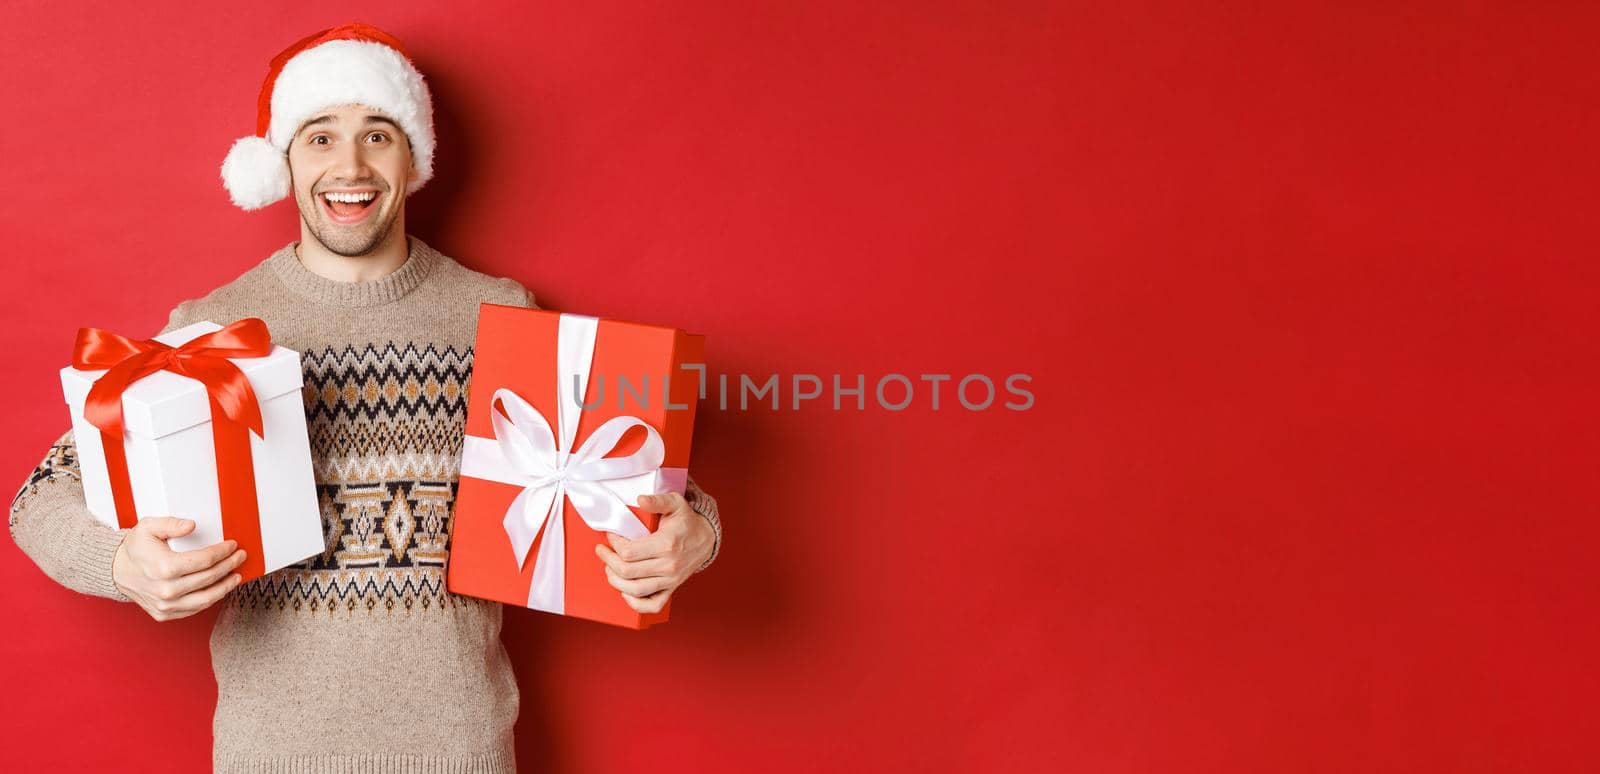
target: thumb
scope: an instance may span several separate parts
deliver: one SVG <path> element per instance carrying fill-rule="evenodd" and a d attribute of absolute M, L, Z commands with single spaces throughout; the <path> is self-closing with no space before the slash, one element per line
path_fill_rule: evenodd
<path fill-rule="evenodd" d="M 195 530 L 195 521 L 173 517 L 153 517 L 139 520 L 140 525 L 149 524 L 148 533 L 155 537 L 164 539 L 184 536 Z"/>

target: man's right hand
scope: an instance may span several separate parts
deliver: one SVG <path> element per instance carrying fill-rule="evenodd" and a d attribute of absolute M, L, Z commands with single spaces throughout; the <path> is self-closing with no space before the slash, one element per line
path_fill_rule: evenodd
<path fill-rule="evenodd" d="M 173 551 L 165 540 L 190 534 L 196 526 L 192 520 L 169 517 L 153 517 L 140 520 L 126 535 L 113 560 L 113 579 L 116 586 L 158 621 L 175 620 L 193 615 L 209 607 L 239 585 L 242 577 L 232 571 L 244 562 L 245 551 L 237 549 L 237 541 L 229 540 L 201 549 L 182 552 Z"/>

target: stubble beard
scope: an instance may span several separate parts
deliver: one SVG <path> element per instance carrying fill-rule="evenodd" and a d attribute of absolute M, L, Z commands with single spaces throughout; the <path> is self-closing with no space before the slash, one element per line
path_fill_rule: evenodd
<path fill-rule="evenodd" d="M 345 257 L 359 257 L 369 254 L 387 239 L 398 216 L 397 206 L 393 211 L 376 213 L 366 222 L 356 227 L 348 227 L 327 221 L 315 194 L 308 200 L 297 190 L 296 195 L 301 217 L 312 237 L 331 253 Z M 376 202 L 371 206 L 389 206 L 386 202 Z"/>

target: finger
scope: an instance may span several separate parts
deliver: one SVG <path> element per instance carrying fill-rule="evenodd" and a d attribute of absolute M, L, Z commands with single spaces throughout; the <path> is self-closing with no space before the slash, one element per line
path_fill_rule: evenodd
<path fill-rule="evenodd" d="M 242 582 L 242 577 L 236 573 L 232 573 L 221 580 L 208 586 L 180 597 L 170 605 L 169 610 L 181 613 L 192 613 L 201 611 L 209 607 L 235 588 Z"/>
<path fill-rule="evenodd" d="M 661 558 L 630 562 L 624 560 L 615 552 L 603 546 L 596 545 L 596 552 L 605 565 L 622 578 L 633 580 L 649 577 L 668 576 L 675 570 L 671 559 Z"/>
<path fill-rule="evenodd" d="M 621 567 L 613 567 L 614 571 L 621 577 L 633 580 L 658 577 L 671 577 L 676 570 L 676 565 L 669 556 L 632 562 L 620 562 Z"/>
<path fill-rule="evenodd" d="M 674 492 L 667 492 L 653 495 L 641 495 L 638 499 L 639 506 L 649 512 L 661 514 L 669 514 L 688 507 L 687 503 L 682 495 Z"/>
<path fill-rule="evenodd" d="M 615 551 L 602 545 L 596 544 L 596 551 L 597 555 L 604 565 L 620 572 L 620 568 L 627 563 L 621 559 Z"/>
<path fill-rule="evenodd" d="M 228 558 L 237 548 L 237 540 L 227 540 L 201 549 L 174 553 L 168 560 L 173 574 L 166 576 L 175 578 L 209 569 Z"/>
<path fill-rule="evenodd" d="M 634 540 L 612 541 L 618 556 L 627 563 L 660 557 L 669 553 L 671 546 L 671 540 L 659 531 Z"/>
<path fill-rule="evenodd" d="M 623 598 L 628 605 L 637 612 L 647 614 L 660 612 L 664 608 L 674 589 L 667 589 L 645 597 L 639 597 L 623 593 Z"/>
<path fill-rule="evenodd" d="M 152 517 L 150 518 L 140 519 L 136 526 L 143 527 L 147 525 L 146 532 L 155 537 L 165 539 L 187 535 L 196 528 L 195 521 L 173 517 Z"/>
<path fill-rule="evenodd" d="M 191 592 L 208 587 L 235 570 L 243 563 L 246 557 L 246 551 L 238 550 L 212 566 L 184 576 L 173 582 L 173 595 L 180 597 Z"/>
<path fill-rule="evenodd" d="M 606 533 L 608 540 L 619 557 L 626 561 L 635 561 L 661 556 L 667 547 L 658 544 L 662 542 L 654 532 L 638 539 L 631 540 L 625 537 L 611 533 Z"/>
<path fill-rule="evenodd" d="M 604 569 L 609 583 L 616 589 L 626 594 L 641 597 L 648 596 L 668 587 L 670 583 L 669 579 L 662 577 L 647 578 L 634 580 L 621 577 L 608 566 Z"/>

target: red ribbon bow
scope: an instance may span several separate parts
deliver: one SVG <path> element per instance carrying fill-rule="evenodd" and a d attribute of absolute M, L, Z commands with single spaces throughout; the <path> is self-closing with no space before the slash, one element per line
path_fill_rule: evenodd
<path fill-rule="evenodd" d="M 247 577 L 253 564 L 258 575 L 262 566 L 260 528 L 249 433 L 265 437 L 260 406 L 246 376 L 229 358 L 266 357 L 274 349 L 265 322 L 258 318 L 245 318 L 174 348 L 155 340 L 135 340 L 98 328 L 80 328 L 73 350 L 73 367 L 82 370 L 108 370 L 91 387 L 84 405 L 84 417 L 100 430 L 119 526 L 129 528 L 137 522 L 124 445 L 123 394 L 134 382 L 164 369 L 200 381 L 205 387 L 210 405 L 224 534 L 248 551 L 245 565 L 238 570 Z"/>

